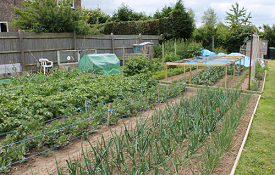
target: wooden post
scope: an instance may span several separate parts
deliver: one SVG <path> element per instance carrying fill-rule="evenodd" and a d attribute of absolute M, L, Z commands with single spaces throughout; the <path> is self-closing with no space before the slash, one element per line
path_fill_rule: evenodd
<path fill-rule="evenodd" d="M 109 103 L 108 106 L 108 121 L 107 125 L 109 128 L 110 124 L 110 120 L 111 110 L 110 112 L 111 108 L 111 103 Z"/>
<path fill-rule="evenodd" d="M 184 79 L 186 83 L 186 73 L 185 64 L 184 66 L 184 73 L 185 79 Z"/>
<path fill-rule="evenodd" d="M 174 44 L 175 51 L 175 55 L 177 55 L 176 48 L 176 41 Z"/>
<path fill-rule="evenodd" d="M 125 46 L 123 44 L 123 69 L 125 65 Z"/>
<path fill-rule="evenodd" d="M 234 70 L 233 75 L 233 79 L 235 79 L 235 61 L 234 63 Z"/>
<path fill-rule="evenodd" d="M 198 65 L 197 67 L 197 72 L 198 70 Z"/>
<path fill-rule="evenodd" d="M 239 70 L 238 74 L 239 73 L 240 76 L 241 72 L 241 61 L 240 59 Z"/>
<path fill-rule="evenodd" d="M 226 66 L 225 79 L 225 89 L 227 86 L 227 64 Z"/>
<path fill-rule="evenodd" d="M 165 77 L 166 79 L 166 83 L 168 81 L 167 78 L 168 80 L 167 69 L 167 63 L 166 65 L 166 73 Z"/>
<path fill-rule="evenodd" d="M 22 64 L 23 71 L 26 71 L 25 63 L 24 52 L 24 39 L 22 30 L 17 31 L 19 32 L 20 47 L 21 57 L 20 63 Z"/>
<path fill-rule="evenodd" d="M 112 53 L 115 54 L 115 50 L 114 41 L 114 36 L 112 32 L 111 34 L 111 43 Z"/>
<path fill-rule="evenodd" d="M 142 36 L 140 32 L 139 34 L 139 42 L 140 44 L 142 40 Z"/>
<path fill-rule="evenodd" d="M 162 63 L 164 67 L 164 44 L 162 44 Z M 167 73 L 167 72 L 166 71 L 166 73 Z M 167 80 L 166 79 L 166 81 L 167 81 Z"/>
<path fill-rule="evenodd" d="M 77 50 L 76 41 L 76 31 L 74 29 L 73 34 L 73 50 Z"/>
<path fill-rule="evenodd" d="M 85 113 L 89 113 L 88 112 L 87 100 L 85 100 Z"/>
<path fill-rule="evenodd" d="M 190 66 L 190 84 L 192 84 L 192 66 Z"/>

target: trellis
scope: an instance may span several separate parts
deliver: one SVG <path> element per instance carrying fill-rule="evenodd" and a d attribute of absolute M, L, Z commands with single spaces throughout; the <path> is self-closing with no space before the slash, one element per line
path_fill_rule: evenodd
<path fill-rule="evenodd" d="M 241 60 L 246 56 L 222 56 L 214 55 L 210 55 L 208 56 L 201 56 L 188 59 L 184 59 L 172 62 L 166 62 L 166 83 L 167 81 L 167 69 L 168 65 L 184 66 L 184 75 L 186 75 L 185 67 L 188 66 L 190 66 L 190 84 L 192 84 L 192 66 L 197 66 L 197 70 L 198 68 L 198 66 L 225 66 L 225 89 L 227 85 L 227 66 L 230 65 L 234 64 L 233 78 L 234 77 L 235 79 L 235 63 L 239 61 L 239 68 L 241 68 Z"/>

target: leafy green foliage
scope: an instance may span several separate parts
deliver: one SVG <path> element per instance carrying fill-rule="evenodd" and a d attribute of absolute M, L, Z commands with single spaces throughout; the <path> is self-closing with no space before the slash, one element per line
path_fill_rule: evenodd
<path fill-rule="evenodd" d="M 87 23 L 90 24 L 99 24 L 104 23 L 110 19 L 110 16 L 101 11 L 101 10 L 98 6 L 97 8 L 93 10 L 91 9 L 84 9 L 83 7 L 82 12 L 82 14 L 87 15 L 88 19 Z"/>
<path fill-rule="evenodd" d="M 163 67 L 161 63 L 158 59 L 154 59 L 150 61 L 149 61 L 147 57 L 139 56 L 140 57 L 135 57 L 128 60 L 124 68 L 123 72 L 125 76 L 131 76 L 142 73 L 148 73 L 157 71 L 161 69 L 163 69 Z"/>
<path fill-rule="evenodd" d="M 264 33 L 264 37 L 263 35 L 264 39 L 265 39 L 269 41 L 268 45 L 271 47 L 275 47 L 275 24 L 272 25 L 274 26 L 264 25 L 263 24 Z"/>
<path fill-rule="evenodd" d="M 54 32 L 58 33 L 63 32 L 73 32 L 74 30 L 79 34 L 85 34 L 89 33 L 90 29 L 89 25 L 86 23 L 87 19 L 86 16 L 81 15 L 80 11 L 80 7 L 73 11 L 71 7 L 72 0 L 65 0 L 59 1 L 59 6 L 57 5 L 57 1 L 53 0 L 28 0 L 26 1 L 22 1 L 23 8 L 19 8 L 16 6 L 14 6 L 14 10 L 12 26 L 22 30 L 34 32 L 38 33 L 45 32 Z"/>
<path fill-rule="evenodd" d="M 168 77 L 176 75 L 183 73 L 184 73 L 184 67 L 180 66 L 182 67 L 172 68 L 168 69 L 167 71 L 167 75 Z M 159 70 L 161 71 L 153 72 L 149 75 L 151 75 L 157 80 L 164 79 L 166 74 L 166 70 Z M 190 67 L 187 67 L 185 70 L 187 73 L 190 69 Z M 192 67 L 192 71 L 194 69 L 196 69 L 196 67 Z"/>
<path fill-rule="evenodd" d="M 123 96 L 128 92 L 133 92 L 139 90 L 141 85 L 145 88 L 148 88 L 156 85 L 156 81 L 144 74 L 135 75 L 132 77 L 125 77 L 121 74 L 111 75 L 103 77 L 98 75 L 94 75 L 83 73 L 78 73 L 76 69 L 71 73 L 54 69 L 47 78 L 41 74 L 36 75 L 32 74 L 25 74 L 17 79 L 12 79 L 11 82 L 12 86 L 7 89 L 3 86 L 0 87 L 0 122 L 0 131 L 2 132 L 9 131 L 21 125 L 26 120 L 38 120 L 42 122 L 44 121 L 75 110 L 80 107 L 84 106 L 85 99 L 90 104 L 94 104 Z"/>
<path fill-rule="evenodd" d="M 148 35 L 159 35 L 163 34 L 166 39 L 177 38 L 183 38 L 187 39 L 191 37 L 194 29 L 193 20 L 185 10 L 181 0 L 179 0 L 173 8 L 170 7 L 166 10 L 164 9 L 163 13 L 159 14 L 153 19 L 144 17 L 144 13 L 134 13 L 127 5 L 123 4 L 119 11 L 114 16 L 112 22 L 107 23 L 96 26 L 102 34 L 108 34 L 113 33 L 117 35 L 135 35 L 140 33 Z M 134 21 L 142 18 L 142 21 Z"/>
<path fill-rule="evenodd" d="M 214 67 L 212 67 L 199 72 L 199 73 L 193 76 L 192 77 L 192 84 L 197 84 L 199 85 L 204 84 L 208 86 L 210 86 L 214 84 L 214 83 L 225 75 L 224 67 L 218 66 Z M 190 80 L 187 80 L 187 83 L 190 83 Z"/>
<path fill-rule="evenodd" d="M 12 133 L 7 135 L 6 139 L 2 139 L 1 145 L 6 147 L 1 148 L 0 157 L 1 157 L 0 162 L 1 167 L 7 165 L 16 160 L 20 160 L 29 154 L 28 150 L 34 149 L 39 152 L 49 148 L 57 148 L 62 145 L 66 145 L 69 140 L 95 129 L 100 125 L 105 124 L 107 121 L 108 104 L 102 99 L 96 106 L 89 103 L 88 113 L 80 112 L 75 116 L 73 116 L 74 112 L 68 111 L 72 114 L 63 117 L 62 120 L 55 120 L 50 124 L 46 124 L 36 119 L 23 120 L 21 125 Z M 183 84 L 174 82 L 176 83 L 174 85 L 170 85 L 168 90 L 164 87 L 154 86 L 146 90 L 146 89 L 132 93 L 127 88 L 124 83 L 120 90 L 124 96 L 123 98 L 117 98 L 112 100 L 112 112 L 110 119 L 111 124 L 115 124 L 119 117 L 131 115 L 139 110 L 149 107 L 155 102 L 158 101 L 158 88 L 160 91 L 159 96 L 163 101 L 168 97 L 180 92 L 183 88 Z M 141 78 L 147 75 L 140 75 L 138 76 L 132 76 L 133 79 L 137 79 L 137 81 L 141 81 L 138 85 L 137 82 L 127 82 L 128 88 L 133 83 L 141 88 L 141 87 L 148 88 L 147 84 L 148 79 Z M 106 92 L 107 89 L 102 88 L 105 84 L 101 84 L 101 89 Z M 75 80 L 79 86 L 83 79 L 80 82 Z M 8 168 L 4 168 L 5 172 L 9 170 Z M 109 77 L 107 81 L 109 82 L 112 77 Z M 76 90 L 81 89 L 81 87 L 76 87 Z M 121 83 L 121 81 L 113 81 L 117 83 Z M 107 77 L 100 77 L 103 79 Z M 121 76 L 120 79 L 124 79 Z M 96 83 L 90 83 L 94 85 Z M 111 88 L 110 86 L 105 88 Z M 96 96 L 92 97 L 96 99 Z M 69 78 L 75 77 L 73 76 Z"/>
<path fill-rule="evenodd" d="M 189 39 L 192 35 L 193 30 L 194 32 L 193 20 L 185 10 L 182 0 L 178 0 L 175 6 L 171 12 L 172 21 L 173 25 L 172 23 L 173 30 L 172 28 L 173 33 L 172 34 L 173 38 L 175 38 L 180 39 L 178 38 Z"/>
<path fill-rule="evenodd" d="M 164 45 L 164 52 L 167 56 L 172 57 L 171 59 L 175 60 L 191 58 L 196 56 L 200 56 L 200 51 L 203 49 L 202 44 L 203 43 L 199 43 L 192 41 L 181 39 L 176 40 L 170 39 L 172 40 L 168 40 L 163 43 Z M 155 46 L 154 51 L 155 51 L 154 56 L 157 58 L 162 58 L 162 45 L 157 45 L 159 46 Z M 175 44 L 176 42 L 176 47 L 177 54 L 176 56 L 172 53 L 175 53 Z M 169 57 L 168 60 L 170 59 Z M 179 59 L 178 57 L 179 55 Z M 166 60 L 166 57 L 165 58 Z"/>
<path fill-rule="evenodd" d="M 149 18 L 150 18 L 145 15 L 145 13 L 139 12 L 141 13 L 134 12 L 127 4 L 123 3 L 122 3 L 120 7 L 118 9 L 116 13 L 114 13 L 114 14 L 110 20 L 113 21 L 117 22 L 120 21 L 137 21 L 141 19 L 145 20 Z"/>

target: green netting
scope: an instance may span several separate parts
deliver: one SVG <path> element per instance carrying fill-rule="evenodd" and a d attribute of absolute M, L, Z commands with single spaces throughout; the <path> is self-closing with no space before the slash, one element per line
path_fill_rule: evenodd
<path fill-rule="evenodd" d="M 120 72 L 120 61 L 116 55 L 114 54 L 87 54 L 82 57 L 78 63 L 78 67 L 80 72 L 83 71 L 90 72 L 88 73 L 103 74 L 108 74 L 106 75 L 118 73 Z"/>
<path fill-rule="evenodd" d="M 0 79 L 0 85 L 5 84 L 10 84 L 10 80 L 12 79 Z"/>

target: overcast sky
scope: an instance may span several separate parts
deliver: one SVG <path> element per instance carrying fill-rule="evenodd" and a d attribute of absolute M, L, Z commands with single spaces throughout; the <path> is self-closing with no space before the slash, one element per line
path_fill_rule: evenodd
<path fill-rule="evenodd" d="M 121 5 L 123 3 L 127 4 L 130 8 L 136 12 L 145 12 L 148 17 L 148 15 L 152 16 L 156 11 L 161 9 L 166 6 L 170 6 L 176 3 L 178 1 L 176 0 L 119 0 L 81 0 L 83 6 L 87 9 L 95 9 L 99 6 L 103 12 L 108 14 L 113 15 Z M 250 20 L 253 24 L 257 26 L 261 26 L 264 24 L 272 25 L 275 24 L 275 0 L 239 0 L 238 2 L 240 7 L 244 7 L 247 11 L 251 13 L 252 18 Z M 196 16 L 195 19 L 198 27 L 201 22 L 201 17 L 206 10 L 209 5 L 212 9 L 213 8 L 218 17 L 220 21 L 224 23 L 224 20 L 226 16 L 226 11 L 230 13 L 231 5 L 238 1 L 231 0 L 188 0 L 183 1 L 184 6 L 186 9 L 190 8 L 194 11 Z"/>

